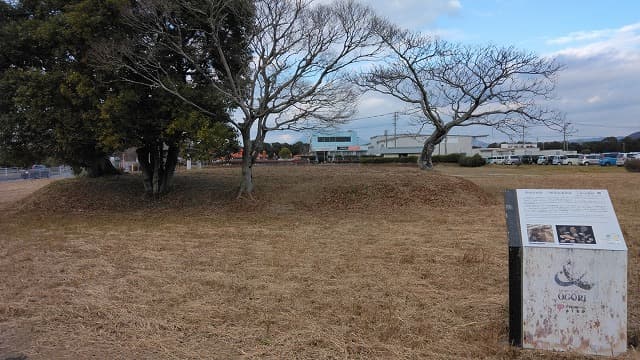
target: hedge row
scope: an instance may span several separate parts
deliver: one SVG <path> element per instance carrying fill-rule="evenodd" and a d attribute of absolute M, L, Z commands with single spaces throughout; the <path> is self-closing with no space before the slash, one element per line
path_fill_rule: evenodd
<path fill-rule="evenodd" d="M 468 167 L 477 167 L 485 165 L 486 161 L 478 154 L 471 157 L 464 156 L 464 154 L 451 154 L 447 155 L 437 155 L 432 157 L 433 163 L 457 163 L 461 166 Z M 393 158 L 389 157 L 360 157 L 360 163 L 365 164 L 378 164 L 401 163 L 417 163 L 418 158 L 415 156 L 411 156 L 407 157 L 397 157 Z"/>
<path fill-rule="evenodd" d="M 387 157 L 360 157 L 360 163 L 365 164 L 371 164 L 394 163 L 417 163 L 417 157 L 413 156 L 406 157 L 397 157 L 393 158 Z"/>
<path fill-rule="evenodd" d="M 465 154 L 457 153 L 452 153 L 454 154 L 440 155 L 436 155 L 432 156 L 432 162 L 437 163 L 459 163 L 459 159 L 463 157 L 464 155 Z"/>
<path fill-rule="evenodd" d="M 486 160 L 479 155 L 480 154 L 476 154 L 470 157 L 464 156 L 460 156 L 458 163 L 460 166 L 467 167 L 478 167 L 482 166 L 486 164 Z"/>

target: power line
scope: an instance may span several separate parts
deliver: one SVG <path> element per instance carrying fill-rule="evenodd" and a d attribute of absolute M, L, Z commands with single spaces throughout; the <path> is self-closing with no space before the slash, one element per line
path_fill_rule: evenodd
<path fill-rule="evenodd" d="M 352 118 L 348 120 L 353 121 L 363 120 L 381 117 L 388 116 L 396 114 L 409 115 L 415 114 L 416 112 L 420 111 L 420 108 L 412 108 L 410 109 L 402 110 L 398 111 L 398 110 L 391 112 L 380 114 L 365 116 L 357 118 Z"/>

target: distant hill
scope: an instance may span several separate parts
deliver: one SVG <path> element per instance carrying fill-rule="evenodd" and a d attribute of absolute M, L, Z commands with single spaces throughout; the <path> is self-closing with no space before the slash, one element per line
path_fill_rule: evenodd
<path fill-rule="evenodd" d="M 600 141 L 605 137 L 596 137 L 592 138 L 584 138 L 574 139 L 570 139 L 569 142 L 576 143 L 580 143 L 591 142 Z"/>
<path fill-rule="evenodd" d="M 599 141 L 600 141 L 607 137 L 595 137 L 591 138 L 584 138 L 574 139 L 568 140 L 571 142 L 577 143 L 581 143 Z M 626 136 L 618 136 L 617 138 L 618 140 L 622 140 L 627 137 L 629 137 L 633 139 L 633 140 L 637 140 L 640 139 L 640 131 L 638 131 Z"/>

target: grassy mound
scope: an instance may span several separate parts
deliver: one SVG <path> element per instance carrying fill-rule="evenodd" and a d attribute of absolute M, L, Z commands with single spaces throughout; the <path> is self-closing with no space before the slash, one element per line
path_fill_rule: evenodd
<path fill-rule="evenodd" d="M 80 178 L 63 180 L 52 183 L 37 191 L 23 200 L 20 206 L 20 211 L 37 211 L 46 213 L 121 212 L 199 208 L 219 208 L 233 199 L 234 185 L 234 179 L 230 177 L 221 177 L 201 172 L 195 172 L 191 174 L 179 174 L 175 177 L 173 191 L 165 195 L 159 200 L 154 200 L 144 194 L 144 189 L 141 176 L 135 175 L 129 175 L 100 178 Z"/>
<path fill-rule="evenodd" d="M 359 177 L 348 182 L 336 183 L 329 185 L 324 185 L 319 196 L 318 206 L 323 206 L 335 209 L 346 209 L 351 210 L 368 208 L 381 211 L 392 209 L 410 207 L 449 208 L 465 206 L 472 207 L 494 204 L 493 200 L 481 189 L 476 185 L 464 179 L 436 174 L 419 172 L 415 174 L 409 172 L 399 176 L 389 177 L 381 176 Z"/>
<path fill-rule="evenodd" d="M 307 166 L 303 167 L 256 167 L 256 201 L 250 203 L 249 208 L 257 211 L 290 212 L 313 209 L 318 211 L 361 210 L 383 211 L 404 207 L 425 207 L 443 208 L 463 206 L 481 206 L 493 203 L 489 196 L 476 185 L 464 179 L 433 173 L 427 173 L 411 168 L 375 168 L 356 166 Z M 71 179 L 55 182 L 39 190 L 24 200 L 21 207 L 25 211 L 41 211 L 46 213 L 121 212 L 156 210 L 232 210 L 240 206 L 246 210 L 248 204 L 236 201 L 235 197 L 240 178 L 239 168 L 218 168 L 209 170 L 178 173 L 175 178 L 173 190 L 158 200 L 153 200 L 144 195 L 141 177 L 133 175 L 94 179 L 87 178 Z"/>

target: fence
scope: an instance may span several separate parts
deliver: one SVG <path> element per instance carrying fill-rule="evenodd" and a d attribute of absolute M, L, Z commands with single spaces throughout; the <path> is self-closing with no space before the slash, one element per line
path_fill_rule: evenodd
<path fill-rule="evenodd" d="M 23 174 L 26 169 L 15 167 L 0 167 L 0 181 L 13 180 L 23 179 Z M 62 165 L 64 166 L 50 167 L 49 172 L 50 177 L 69 177 L 73 175 L 71 167 Z"/>

